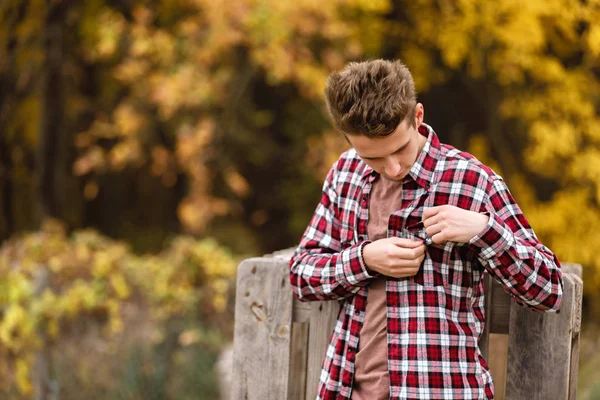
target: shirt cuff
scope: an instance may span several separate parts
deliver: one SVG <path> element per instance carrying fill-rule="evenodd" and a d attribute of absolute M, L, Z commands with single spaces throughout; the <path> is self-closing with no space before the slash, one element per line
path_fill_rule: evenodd
<path fill-rule="evenodd" d="M 364 246 L 371 242 L 365 241 L 345 249 L 341 254 L 344 273 L 347 281 L 351 284 L 355 285 L 361 282 L 374 277 L 373 273 L 367 268 L 362 255 L 362 250 Z"/>
<path fill-rule="evenodd" d="M 479 257 L 485 260 L 488 260 L 496 256 L 500 253 L 508 249 L 513 245 L 515 240 L 513 233 L 506 225 L 503 220 L 498 217 L 495 213 L 490 213 L 486 213 L 489 217 L 487 226 L 478 234 L 469 241 L 469 245 L 473 246 L 479 250 Z"/>

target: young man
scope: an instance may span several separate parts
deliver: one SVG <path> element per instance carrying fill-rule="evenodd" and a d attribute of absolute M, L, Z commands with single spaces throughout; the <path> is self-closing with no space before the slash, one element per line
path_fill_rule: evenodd
<path fill-rule="evenodd" d="M 343 153 L 328 173 L 317 209 L 290 263 L 290 278 L 296 297 L 303 301 L 343 299 L 321 372 L 318 399 L 472 399 L 493 398 L 492 377 L 478 347 L 478 340 L 485 326 L 483 270 L 488 271 L 520 305 L 539 311 L 557 311 L 562 297 L 562 278 L 559 261 L 549 249 L 540 243 L 502 179 L 473 156 L 441 143 L 431 127 L 423 123 L 424 106 L 417 102 L 412 75 L 401 62 L 377 60 L 350 64 L 341 72 L 330 75 L 325 91 L 327 106 L 335 124 L 353 148 Z"/>

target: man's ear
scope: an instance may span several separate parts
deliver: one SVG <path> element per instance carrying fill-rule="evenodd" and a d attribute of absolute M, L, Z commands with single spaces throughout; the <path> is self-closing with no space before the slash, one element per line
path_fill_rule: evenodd
<path fill-rule="evenodd" d="M 422 123 L 424 119 L 424 105 L 423 107 L 422 103 L 417 103 L 415 107 L 415 119 L 416 127 L 419 127 Z"/>

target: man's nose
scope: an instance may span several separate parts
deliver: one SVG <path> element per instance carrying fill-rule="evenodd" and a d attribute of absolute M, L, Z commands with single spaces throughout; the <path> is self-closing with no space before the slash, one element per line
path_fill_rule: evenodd
<path fill-rule="evenodd" d="M 394 157 L 388 157 L 385 161 L 384 168 L 387 175 L 391 176 L 395 176 L 399 175 L 402 169 L 400 162 Z"/>

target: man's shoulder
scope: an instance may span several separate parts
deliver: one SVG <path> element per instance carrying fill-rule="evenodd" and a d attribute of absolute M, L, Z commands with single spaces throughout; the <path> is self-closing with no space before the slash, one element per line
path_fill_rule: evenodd
<path fill-rule="evenodd" d="M 493 169 L 482 162 L 475 156 L 468 152 L 460 150 L 448 144 L 441 144 L 440 149 L 440 156 L 436 168 L 438 178 L 443 181 L 454 180 L 459 176 L 464 180 L 467 175 L 476 175 L 479 181 L 483 180 L 489 182 L 498 179 L 503 179 Z"/>

